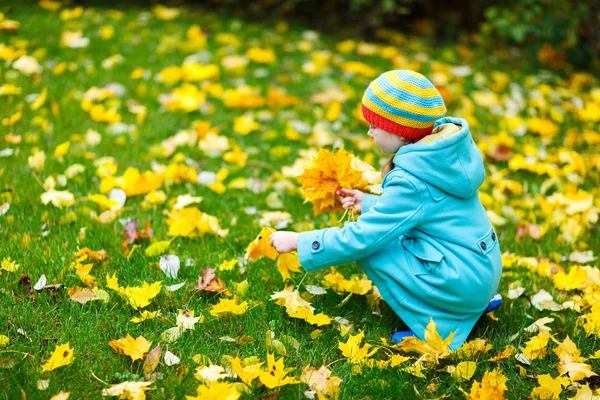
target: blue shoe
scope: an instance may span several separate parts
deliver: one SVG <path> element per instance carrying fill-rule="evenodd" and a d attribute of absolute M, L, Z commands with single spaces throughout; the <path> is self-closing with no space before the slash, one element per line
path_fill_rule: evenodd
<path fill-rule="evenodd" d="M 490 300 L 488 305 L 482 314 L 486 314 L 495 310 L 499 308 L 503 303 L 501 295 L 497 292 Z M 410 330 L 402 331 L 397 332 L 392 335 L 391 340 L 393 344 L 397 344 L 404 340 L 407 337 L 412 337 L 416 335 Z"/>

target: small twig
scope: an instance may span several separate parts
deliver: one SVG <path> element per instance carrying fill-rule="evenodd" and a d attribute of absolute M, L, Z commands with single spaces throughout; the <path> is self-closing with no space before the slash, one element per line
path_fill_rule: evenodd
<path fill-rule="evenodd" d="M 110 386 L 110 384 L 102 380 L 95 375 L 93 371 L 90 370 L 91 375 L 97 380 L 102 383 L 108 386 Z"/>

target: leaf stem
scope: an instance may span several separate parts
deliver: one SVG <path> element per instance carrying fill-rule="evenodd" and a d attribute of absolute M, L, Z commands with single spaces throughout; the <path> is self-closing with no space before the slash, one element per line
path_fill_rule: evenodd
<path fill-rule="evenodd" d="M 90 370 L 91 375 L 97 380 L 102 383 L 108 386 L 110 386 L 110 384 L 102 380 L 95 375 L 93 371 Z"/>

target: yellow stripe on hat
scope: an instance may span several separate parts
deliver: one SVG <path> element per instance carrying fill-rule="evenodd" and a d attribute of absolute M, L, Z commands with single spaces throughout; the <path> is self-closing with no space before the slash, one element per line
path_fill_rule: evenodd
<path fill-rule="evenodd" d="M 436 88 L 428 88 L 424 89 L 417 86 L 411 83 L 401 80 L 395 72 L 392 71 L 384 73 L 384 77 L 394 86 L 402 89 L 416 96 L 427 99 L 438 97 L 442 96 Z"/>
<path fill-rule="evenodd" d="M 406 126 L 413 128 L 421 129 L 433 126 L 434 121 L 426 122 L 421 122 L 391 114 L 382 109 L 365 96 L 363 96 L 362 103 L 370 110 L 376 114 L 396 123 L 401 125 Z"/>
<path fill-rule="evenodd" d="M 376 96 L 389 105 L 415 114 L 434 117 L 443 115 L 446 111 L 445 105 L 430 107 L 425 107 L 405 102 L 388 94 L 376 81 L 373 81 L 371 85 L 371 89 Z M 424 97 L 419 92 L 418 96 Z"/>

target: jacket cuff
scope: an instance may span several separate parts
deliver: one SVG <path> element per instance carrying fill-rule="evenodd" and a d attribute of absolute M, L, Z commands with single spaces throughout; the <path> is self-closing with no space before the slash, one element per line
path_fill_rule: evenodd
<path fill-rule="evenodd" d="M 362 207 L 361 214 L 363 213 L 367 213 L 377 201 L 379 197 L 379 196 L 371 194 L 365 193 L 362 202 Z"/>
<path fill-rule="evenodd" d="M 298 257 L 300 263 L 306 271 L 310 272 L 318 270 L 322 268 L 319 264 L 320 257 L 323 255 L 324 245 L 323 239 L 326 228 L 324 229 L 301 232 L 299 235 L 297 249 Z"/>

